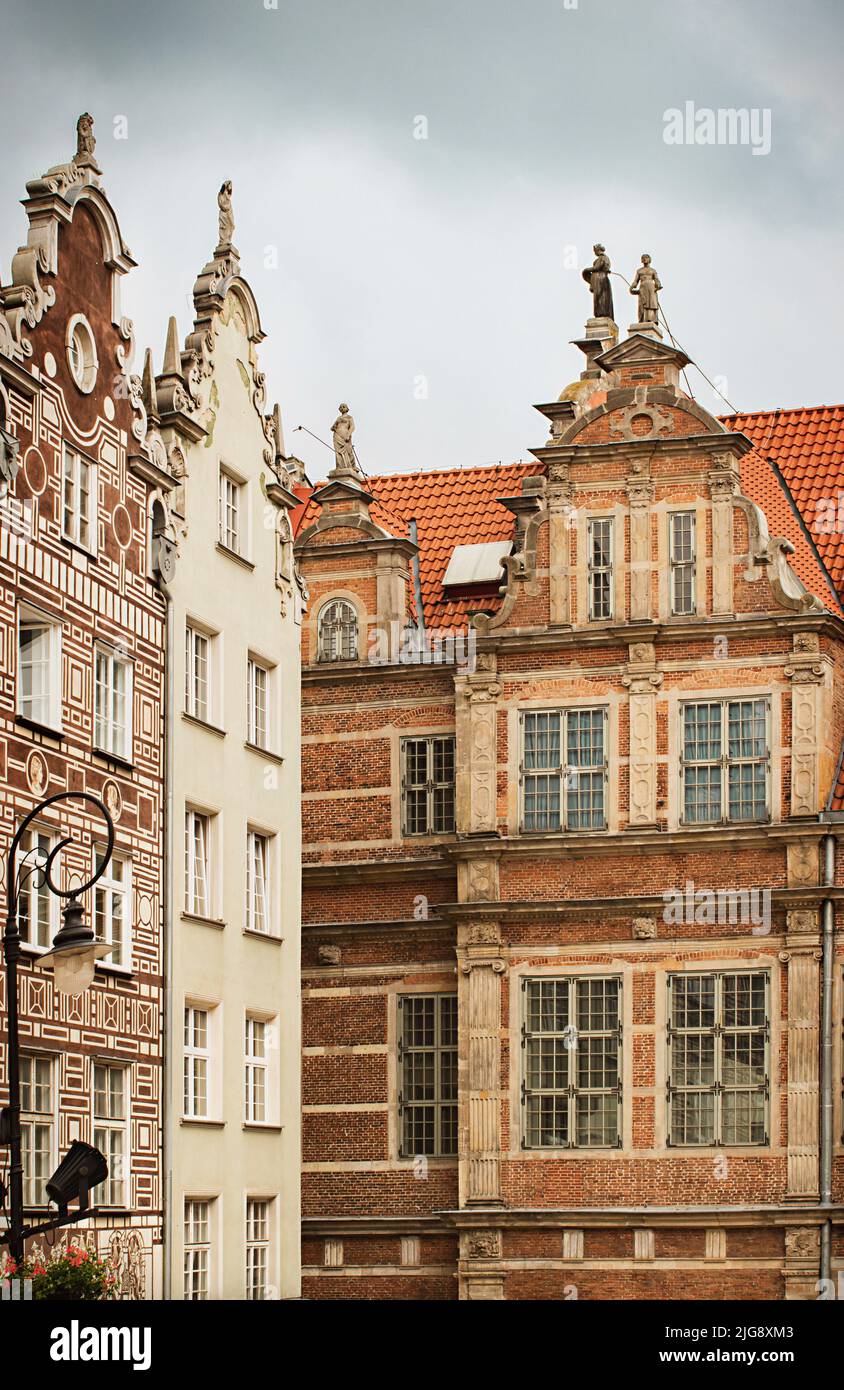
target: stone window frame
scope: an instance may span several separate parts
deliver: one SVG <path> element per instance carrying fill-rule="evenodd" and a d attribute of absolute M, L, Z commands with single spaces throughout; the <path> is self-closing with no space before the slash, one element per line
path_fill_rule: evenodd
<path fill-rule="evenodd" d="M 672 617 L 691 617 L 697 614 L 698 533 L 697 514 L 695 506 L 669 506 L 666 510 L 668 530 L 667 544 L 668 564 L 669 612 Z M 675 520 L 684 517 L 691 517 L 691 559 L 687 561 L 677 560 L 675 556 Z M 681 568 L 690 568 L 691 607 L 686 609 L 677 608 L 675 580 Z"/>
<path fill-rule="evenodd" d="M 791 755 L 791 749 L 784 746 L 782 740 L 782 688 L 779 684 L 780 664 L 771 668 L 768 684 L 726 685 L 716 688 L 678 685 L 657 697 L 658 707 L 660 699 L 665 698 L 668 703 L 668 768 L 667 825 L 669 830 L 688 833 L 722 831 L 745 827 L 751 829 L 780 822 L 781 818 L 783 758 Z M 683 820 L 683 784 L 681 764 L 683 745 L 682 707 L 686 704 L 764 698 L 768 700 L 768 742 L 769 764 L 767 795 L 768 815 L 765 821 L 688 823 Z M 657 749 L 656 757 L 658 765 L 666 759 Z M 713 666 L 720 664 L 713 656 Z"/>
<path fill-rule="evenodd" d="M 598 701 L 593 697 L 585 697 L 559 702 L 518 705 L 516 712 L 518 725 L 517 754 L 518 758 L 516 784 L 518 792 L 517 833 L 522 836 L 573 834 L 604 835 L 615 830 L 610 805 L 610 770 L 617 755 L 611 720 L 612 701 L 603 696 Z M 526 773 L 525 764 L 525 716 L 545 713 L 559 715 L 561 719 L 560 751 L 562 756 L 567 745 L 567 718 L 569 714 L 577 714 L 595 710 L 603 711 L 603 744 L 604 748 L 603 779 L 603 822 L 602 826 L 569 828 L 566 823 L 566 764 L 561 762 L 560 826 L 556 828 L 525 829 L 524 795 Z"/>
<path fill-rule="evenodd" d="M 457 757 L 456 736 L 453 731 L 427 733 L 402 733 L 399 740 L 401 823 L 401 838 L 415 838 L 454 834 L 456 830 L 456 789 Z M 426 744 L 426 760 L 428 771 L 433 771 L 434 759 L 434 745 L 438 742 L 450 742 L 452 751 L 452 777 L 450 783 L 446 781 L 439 782 L 432 776 L 426 778 L 427 799 L 425 825 L 423 829 L 410 829 L 409 824 L 407 798 L 408 788 L 407 760 L 410 743 Z M 434 825 L 434 792 L 441 788 L 445 789 L 450 785 L 452 790 L 451 824 L 439 829 Z"/>
<path fill-rule="evenodd" d="M 362 619 L 359 605 L 348 593 L 336 593 L 321 599 L 315 615 L 314 628 L 314 663 L 323 667 L 348 666 L 361 662 L 361 636 L 367 631 Z M 335 604 L 344 606 L 349 609 L 354 616 L 355 649 L 353 656 L 323 656 L 323 621 L 328 610 Z"/>
<path fill-rule="evenodd" d="M 679 701 L 678 757 L 679 789 L 679 824 L 684 829 L 715 827 L 755 826 L 769 824 L 773 818 L 773 799 L 772 696 L 770 692 L 758 693 L 724 694 L 720 691 L 711 691 L 703 697 L 682 695 Z M 716 705 L 721 707 L 721 769 L 720 802 L 722 814 L 718 820 L 687 820 L 685 814 L 685 709 L 694 705 Z M 765 710 L 767 754 L 763 758 L 731 759 L 728 751 L 729 723 L 729 705 L 734 704 L 764 702 Z M 729 772 L 732 763 L 745 761 L 756 763 L 765 762 L 765 815 L 750 819 L 734 819 L 729 815 L 730 803 Z M 702 760 L 711 764 L 715 760 Z"/>
<path fill-rule="evenodd" d="M 441 1093 L 441 1054 L 446 1051 L 455 1053 L 454 1074 L 457 1079 L 460 1044 L 459 998 L 457 990 L 421 988 L 417 990 L 397 990 L 395 1007 L 396 1023 L 396 1037 L 394 1053 L 396 1061 L 396 1083 L 395 1102 L 397 1155 L 400 1160 L 412 1163 L 422 1160 L 449 1160 L 456 1163 L 459 1156 L 459 1084 L 456 1080 L 456 1094 L 454 1100 L 443 1100 Z M 405 1054 L 409 1049 L 404 1039 L 404 1005 L 407 1000 L 435 1000 L 435 1036 L 432 1048 L 435 1054 L 435 1084 L 436 1094 L 433 1102 L 405 1102 L 403 1098 L 405 1087 Z M 427 1154 L 406 1152 L 404 1133 L 404 1109 L 413 1109 L 432 1103 L 435 1111 L 435 1152 Z M 456 1145 L 454 1151 L 442 1151 L 440 1122 L 440 1110 L 452 1104 L 455 1110 Z M 441 1000 L 453 999 L 455 1038 L 453 1047 L 441 1044 Z"/>
<path fill-rule="evenodd" d="M 605 515 L 598 514 L 586 516 L 586 558 L 587 596 L 586 616 L 589 623 L 604 622 L 612 622 L 615 617 L 616 606 L 615 583 L 615 554 L 616 518 L 612 513 Z M 607 523 L 609 530 L 608 541 L 609 563 L 603 566 L 593 567 L 593 528 L 600 523 Z M 608 578 L 609 612 L 597 614 L 594 610 L 594 600 L 595 596 L 594 579 L 597 574 L 606 574 Z"/>
<path fill-rule="evenodd" d="M 75 386 L 83 395 L 89 395 L 95 388 L 99 366 L 96 338 L 89 322 L 83 313 L 77 313 L 69 317 L 66 328 L 65 343 L 69 372 Z M 83 367 L 80 373 L 74 366 L 73 348 L 80 340 L 84 340 L 82 346 Z"/>

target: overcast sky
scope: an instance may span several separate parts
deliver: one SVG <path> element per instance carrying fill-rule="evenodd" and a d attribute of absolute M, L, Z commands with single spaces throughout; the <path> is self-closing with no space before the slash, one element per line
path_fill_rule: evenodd
<path fill-rule="evenodd" d="M 353 408 L 360 461 L 369 473 L 514 460 L 544 441 L 547 430 L 530 404 L 552 399 L 581 371 L 582 357 L 568 342 L 581 333 L 592 302 L 579 274 L 598 239 L 628 280 L 647 249 L 663 282 L 662 306 L 675 337 L 740 410 L 842 401 L 841 143 L 844 6 L 838 0 L 545 0 L 277 0 L 23 0 L 3 0 L 3 157 L 0 163 L 0 275 L 7 284 L 12 253 L 25 238 L 24 182 L 74 154 L 76 116 L 91 111 L 105 186 L 139 268 L 123 281 L 124 310 L 135 320 L 138 350 L 153 345 L 159 370 L 167 317 L 175 312 L 182 337 L 192 325 L 192 282 L 216 245 L 218 185 L 231 177 L 242 270 L 257 297 L 267 338 L 260 351 L 270 399 L 281 403 L 288 452 L 303 457 L 314 480 L 323 477 L 332 457 L 297 425 L 327 439 L 341 399 Z M 664 114 L 691 101 L 699 108 L 770 111 L 770 153 L 755 155 L 751 146 L 666 145 Z M 616 321 L 625 329 L 635 316 L 635 302 L 615 280 Z M 694 372 L 693 391 L 708 409 L 719 403 Z M 124 116 L 128 139 L 113 135 Z"/>

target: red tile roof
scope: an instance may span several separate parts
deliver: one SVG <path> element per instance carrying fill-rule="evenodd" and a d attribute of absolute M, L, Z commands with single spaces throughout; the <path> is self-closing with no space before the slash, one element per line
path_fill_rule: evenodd
<path fill-rule="evenodd" d="M 844 595 L 844 526 L 825 529 L 824 520 L 829 511 L 822 503 L 830 504 L 837 523 L 839 497 L 844 498 L 844 404 L 747 413 L 721 417 L 727 428 L 745 433 L 761 455 L 779 470 L 799 510 L 839 595 Z M 809 581 L 794 563 L 805 583 Z M 775 523 L 768 519 L 773 533 Z"/>

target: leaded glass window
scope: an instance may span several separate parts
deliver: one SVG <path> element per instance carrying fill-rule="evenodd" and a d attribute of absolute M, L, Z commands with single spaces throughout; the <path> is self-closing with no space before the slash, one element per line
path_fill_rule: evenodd
<path fill-rule="evenodd" d="M 768 786 L 770 751 L 768 728 L 769 704 L 765 697 L 733 700 L 689 703 L 683 706 L 683 821 L 688 824 L 759 821 L 768 818 Z"/>
<path fill-rule="evenodd" d="M 670 546 L 671 612 L 676 615 L 693 614 L 695 609 L 695 512 L 677 512 L 670 515 Z"/>
<path fill-rule="evenodd" d="M 457 995 L 403 995 L 399 1000 L 399 1038 L 400 1084 L 399 1103 L 402 1156 L 441 1156 L 457 1154 Z"/>
<path fill-rule="evenodd" d="M 405 835 L 449 833 L 455 829 L 455 745 L 453 736 L 435 736 L 423 738 L 407 739 L 403 741 L 403 797 L 404 831 Z"/>
<path fill-rule="evenodd" d="M 613 595 L 612 591 L 613 577 L 612 555 L 613 541 L 613 518 L 595 518 L 588 521 L 588 565 L 589 619 L 594 620 L 611 618 L 613 613 Z"/>
<path fill-rule="evenodd" d="M 763 972 L 726 972 L 669 976 L 669 1143 L 679 1146 L 726 1145 L 763 1145 L 767 1143 L 769 1006 L 768 1001 L 768 976 Z"/>
<path fill-rule="evenodd" d="M 525 831 L 578 831 L 606 828 L 607 745 L 607 711 L 603 707 L 571 710 L 526 712 L 523 716 L 522 825 Z"/>
<path fill-rule="evenodd" d="M 522 1039 L 524 1062 L 522 1101 L 524 1111 L 523 1148 L 615 1147 L 620 1143 L 621 1091 L 621 982 L 615 977 L 527 979 L 523 982 L 524 1004 Z"/>

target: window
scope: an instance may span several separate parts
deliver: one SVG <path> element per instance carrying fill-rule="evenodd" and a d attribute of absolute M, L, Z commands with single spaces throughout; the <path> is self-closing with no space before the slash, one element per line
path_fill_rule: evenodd
<path fill-rule="evenodd" d="M 612 618 L 613 611 L 612 573 L 613 518 L 595 518 L 588 521 L 588 561 L 589 619 L 594 620 Z"/>
<path fill-rule="evenodd" d="M 671 613 L 677 615 L 692 614 L 696 611 L 695 591 L 695 512 L 678 512 L 670 514 L 670 563 Z"/>
<path fill-rule="evenodd" d="M 683 706 L 683 750 L 681 759 L 683 783 L 683 821 L 690 824 L 759 821 L 768 817 L 769 744 L 768 727 L 769 704 L 766 698 L 691 703 Z"/>
<path fill-rule="evenodd" d="M 94 744 L 97 749 L 125 760 L 131 759 L 132 747 L 131 706 L 132 702 L 132 665 L 109 648 L 98 646 L 95 651 L 95 699 Z"/>
<path fill-rule="evenodd" d="M 455 827 L 455 743 L 453 735 L 403 740 L 403 785 L 404 833 L 408 835 L 453 832 Z"/>
<path fill-rule="evenodd" d="M 207 634 L 188 624 L 186 628 L 185 671 L 186 686 L 185 701 L 185 711 L 193 717 L 208 723 L 210 712 L 210 669 L 211 639 Z"/>
<path fill-rule="evenodd" d="M 184 1298 L 189 1301 L 203 1301 L 209 1299 L 211 1255 L 211 1201 L 186 1199 L 184 1211 Z"/>
<path fill-rule="evenodd" d="M 108 1164 L 108 1175 L 101 1188 L 100 1203 L 110 1206 L 125 1207 L 127 1203 L 126 1184 L 128 1153 L 127 1133 L 128 1111 L 126 1100 L 127 1072 L 125 1068 L 95 1063 L 93 1067 L 93 1145 L 103 1154 Z"/>
<path fill-rule="evenodd" d="M 250 1301 L 262 1301 L 267 1298 L 270 1236 L 270 1216 L 271 1204 L 270 1200 L 247 1198 L 246 1210 L 246 1298 Z"/>
<path fill-rule="evenodd" d="M 131 921 L 130 904 L 131 872 L 130 861 L 114 853 L 105 871 L 94 887 L 94 916 L 95 934 L 98 939 L 109 943 L 113 949 L 103 960 L 115 966 L 126 967 L 131 966 Z M 103 861 L 104 850 L 97 848 L 95 852 L 95 871 L 99 871 Z"/>
<path fill-rule="evenodd" d="M 39 948 L 49 949 L 58 928 L 58 899 L 49 890 L 44 870 L 49 856 L 57 844 L 57 837 L 52 833 L 32 826 L 23 836 L 17 856 L 16 873 L 19 886 L 19 928 L 22 941 Z M 58 882 L 57 865 L 54 860 L 52 867 L 54 879 Z"/>
<path fill-rule="evenodd" d="M 244 1117 L 247 1123 L 265 1123 L 267 1119 L 268 1025 L 266 1020 L 247 1015 L 245 1020 Z"/>
<path fill-rule="evenodd" d="M 57 729 L 61 729 L 61 624 L 23 607 L 19 615 L 18 638 L 18 714 L 37 723 Z"/>
<path fill-rule="evenodd" d="M 28 1207 L 47 1205 L 45 1183 L 51 1178 L 54 1167 L 55 1135 L 54 1060 L 49 1057 L 22 1055 L 20 1061 L 21 1099 L 21 1119 L 24 1205 Z"/>
<path fill-rule="evenodd" d="M 522 818 L 524 831 L 574 831 L 604 829 L 606 824 L 607 748 L 607 712 L 605 708 L 541 712 L 527 712 L 523 715 Z"/>
<path fill-rule="evenodd" d="M 432 995 L 407 995 L 399 998 L 400 1022 L 399 1062 L 400 1070 L 399 1110 L 401 1122 L 401 1152 L 404 1157 L 424 1155 L 437 1156 L 454 1155 L 457 1151 L 457 995 L 436 994 Z"/>
<path fill-rule="evenodd" d="M 186 877 L 185 910 L 194 916 L 209 917 L 211 910 L 210 887 L 210 816 L 194 810 L 187 810 L 185 818 L 185 855 Z"/>
<path fill-rule="evenodd" d="M 95 385 L 98 368 L 96 345 L 92 330 L 86 318 L 78 313 L 70 319 L 67 326 L 66 343 L 68 361 L 73 379 L 80 391 L 88 395 Z"/>
<path fill-rule="evenodd" d="M 617 978 L 585 977 L 560 979 L 532 979 L 524 981 L 525 1013 L 522 1031 L 525 1070 L 521 1097 L 525 1112 L 523 1148 L 613 1147 L 619 1145 L 621 1109 L 620 1056 L 621 1051 L 620 982 Z"/>
<path fill-rule="evenodd" d="M 266 934 L 270 932 L 269 875 L 269 864 L 270 846 L 269 837 L 254 831 L 248 831 L 247 839 L 246 929 Z"/>
<path fill-rule="evenodd" d="M 96 475 L 96 467 L 79 453 L 65 445 L 63 471 L 63 518 L 62 525 L 64 538 L 89 551 L 93 548 L 93 519 Z"/>
<path fill-rule="evenodd" d="M 675 975 L 669 976 L 669 1142 L 673 1145 L 763 1145 L 767 1143 L 768 1056 L 768 976 L 762 972 Z"/>
<path fill-rule="evenodd" d="M 320 613 L 318 625 L 318 655 L 320 661 L 356 660 L 358 655 L 358 626 L 356 613 L 352 603 L 340 600 L 336 600 L 327 604 Z"/>
<path fill-rule="evenodd" d="M 249 658 L 247 673 L 247 742 L 265 750 L 269 743 L 269 708 L 268 699 L 270 680 L 270 670 L 253 658 Z"/>
<path fill-rule="evenodd" d="M 242 500 L 243 487 L 231 474 L 221 468 L 219 479 L 219 540 L 228 549 L 238 554 L 242 552 L 241 524 Z"/>
<path fill-rule="evenodd" d="M 207 1118 L 209 1113 L 209 1077 L 211 1057 L 210 1048 L 211 1039 L 209 1009 L 187 1004 L 184 1009 L 184 1117 L 189 1118 Z"/>

